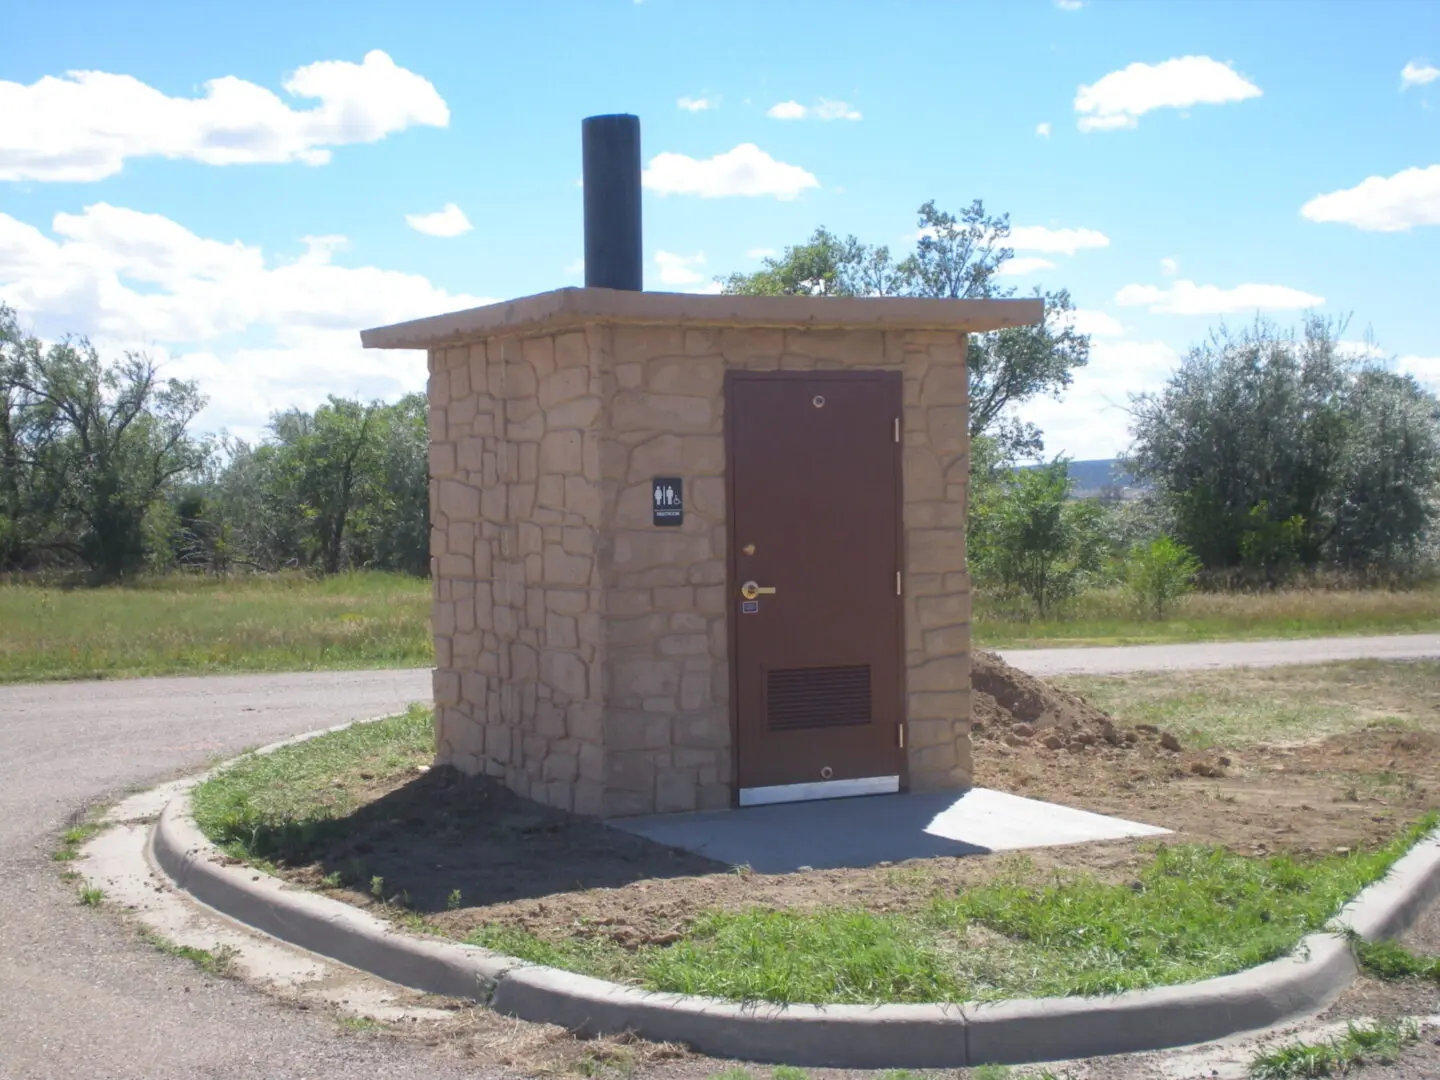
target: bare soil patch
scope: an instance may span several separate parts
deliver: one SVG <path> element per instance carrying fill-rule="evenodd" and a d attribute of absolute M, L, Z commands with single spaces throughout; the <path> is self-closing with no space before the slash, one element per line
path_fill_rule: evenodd
<path fill-rule="evenodd" d="M 850 907 L 885 913 L 913 909 L 935 895 L 991 880 L 1024 859 L 1039 869 L 1084 869 L 1109 882 L 1130 880 L 1154 842 L 1122 841 L 1041 849 L 1023 854 L 930 859 L 868 868 L 765 875 L 731 868 L 523 800 L 491 781 L 442 769 L 367 777 L 358 808 L 335 839 L 321 844 L 306 864 L 279 867 L 282 877 L 392 917 L 418 913 L 431 929 L 459 938 L 486 924 L 500 924 L 555 939 L 578 931 L 631 948 L 675 942 L 700 913 L 712 909 Z M 1168 730 L 1123 724 L 1077 695 L 1025 675 L 990 654 L 975 654 L 976 784 L 1171 828 L 1174 842 L 1218 843 L 1245 854 L 1318 854 L 1379 845 L 1440 801 L 1440 736 L 1435 731 L 1382 725 L 1308 742 L 1191 750 Z"/>

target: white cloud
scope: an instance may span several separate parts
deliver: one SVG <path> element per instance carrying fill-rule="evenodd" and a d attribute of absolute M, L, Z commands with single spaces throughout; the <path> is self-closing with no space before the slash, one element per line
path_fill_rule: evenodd
<path fill-rule="evenodd" d="M 1035 133 L 1039 136 L 1049 138 L 1052 130 L 1050 122 L 1043 122 L 1036 125 Z"/>
<path fill-rule="evenodd" d="M 998 276 L 1021 276 L 1042 270 L 1054 268 L 1055 264 L 1049 260 L 1037 257 L 1015 257 L 1003 263 L 997 272 Z"/>
<path fill-rule="evenodd" d="M 703 251 L 689 256 L 658 250 L 655 254 L 655 260 L 660 268 L 660 282 L 669 285 L 688 285 L 701 283 L 706 278 L 695 268 L 703 266 L 707 261 Z"/>
<path fill-rule="evenodd" d="M 1190 315 L 1226 314 L 1267 309 L 1297 309 L 1318 306 L 1324 303 L 1323 297 L 1280 285 L 1245 283 L 1226 290 L 1212 285 L 1199 285 L 1187 280 L 1176 280 L 1169 289 L 1151 285 L 1129 284 L 1120 289 L 1114 301 L 1122 306 L 1147 306 L 1151 312 Z"/>
<path fill-rule="evenodd" d="M 1416 355 L 1408 355 L 1397 358 L 1395 366 L 1399 373 L 1411 376 L 1424 387 L 1434 393 L 1440 394 L 1440 356 L 1423 357 Z"/>
<path fill-rule="evenodd" d="M 833 101 L 822 98 L 812 111 L 813 115 L 822 120 L 833 120 L 840 119 L 852 121 L 862 120 L 862 114 L 847 103 L 842 101 Z"/>
<path fill-rule="evenodd" d="M 417 231 L 434 237 L 453 238 L 471 230 L 473 226 L 466 215 L 454 202 L 445 205 L 440 211 L 417 214 L 406 214 L 405 219 L 408 225 Z"/>
<path fill-rule="evenodd" d="M 564 275 L 568 278 L 579 277 L 583 275 L 585 263 L 583 258 L 576 258 L 566 265 L 563 271 Z"/>
<path fill-rule="evenodd" d="M 1006 246 L 1018 251 L 1037 251 L 1049 253 L 1071 255 L 1082 249 L 1109 247 L 1110 241 L 1107 236 L 1095 230 L 1086 228 L 1070 229 L 1051 229 L 1041 226 L 1019 226 L 1012 228 L 1009 239 L 1005 241 Z"/>
<path fill-rule="evenodd" d="M 334 236 L 305 237 L 305 252 L 289 259 L 271 257 L 254 245 L 201 237 L 168 217 L 97 203 L 78 213 L 55 214 L 49 233 L 0 212 L 0 296 L 44 339 L 71 333 L 89 335 L 108 356 L 128 347 L 147 350 L 164 362 L 164 374 L 197 378 L 212 402 L 199 422 L 202 429 L 226 426 L 253 438 L 273 410 L 291 406 L 312 407 L 330 392 L 383 398 L 425 386 L 424 355 L 367 352 L 359 348 L 358 329 L 487 303 L 483 298 L 446 292 L 422 276 L 369 266 L 343 267 L 333 261 L 345 238 Z"/>
<path fill-rule="evenodd" d="M 708 97 L 690 97 L 686 96 L 677 99 L 677 105 L 680 109 L 691 112 L 699 112 L 718 108 L 718 102 Z"/>
<path fill-rule="evenodd" d="M 322 61 L 299 68 L 282 85 L 293 98 L 319 100 L 319 107 L 295 110 L 271 90 L 232 76 L 208 80 L 199 98 L 172 98 L 131 76 L 92 71 L 71 71 L 63 77 L 46 76 L 29 86 L 0 80 L 0 180 L 95 181 L 121 172 L 126 159 L 151 156 L 191 160 L 213 165 L 300 162 L 313 166 L 329 163 L 333 146 L 373 142 L 413 125 L 444 127 L 449 123 L 449 108 L 429 80 L 396 65 L 386 53 L 374 49 L 358 64 L 346 61 Z"/>
<path fill-rule="evenodd" d="M 1141 115 L 1159 108 L 1186 108 L 1198 104 L 1218 104 L 1241 101 L 1262 95 L 1260 89 L 1229 66 L 1205 56 L 1185 56 L 1153 65 L 1137 62 L 1106 75 L 1093 84 L 1080 86 L 1074 101 L 1080 131 L 1095 131 L 1135 127 Z"/>
<path fill-rule="evenodd" d="M 1371 176 L 1355 187 L 1317 196 L 1302 206 L 1301 214 L 1310 221 L 1346 223 L 1367 231 L 1405 231 L 1413 227 L 1440 224 L 1440 164 L 1425 168 L 1408 168 L 1389 177 Z"/>
<path fill-rule="evenodd" d="M 1130 443 L 1128 410 L 1131 394 L 1161 389 L 1180 359 L 1169 345 L 1160 341 L 1099 340 L 1092 341 L 1088 365 L 1074 372 L 1073 383 L 1058 401 L 1044 396 L 1028 402 L 1017 411 L 1019 416 L 1040 426 L 1044 434 L 1047 456 L 1064 453 L 1081 460 L 1114 457 L 1126 450 Z"/>
<path fill-rule="evenodd" d="M 676 153 L 662 153 L 653 158 L 642 176 L 642 185 L 662 195 L 679 194 L 695 195 L 705 198 L 735 196 L 770 196 L 786 201 L 794 199 L 805 190 L 820 187 L 817 177 L 801 167 L 777 161 L 753 143 L 744 143 L 729 151 L 703 160 Z"/>
<path fill-rule="evenodd" d="M 1413 60 L 1406 63 L 1401 73 L 1402 87 L 1407 89 L 1413 86 L 1423 86 L 1440 78 L 1440 68 L 1422 61 Z"/>
<path fill-rule="evenodd" d="M 835 120 L 839 119 L 855 121 L 862 119 L 862 114 L 847 103 L 821 98 L 816 106 L 808 107 L 794 100 L 777 103 L 768 110 L 766 115 L 774 119 L 787 120 L 799 120 L 810 118 L 825 120 Z"/>
<path fill-rule="evenodd" d="M 1100 337 L 1119 337 L 1125 334 L 1125 328 L 1114 316 L 1102 311 L 1082 308 L 1073 310 L 1065 316 L 1057 318 L 1057 322 L 1071 326 L 1080 333 Z"/>
<path fill-rule="evenodd" d="M 759 260 L 769 257 L 773 257 L 778 254 L 776 249 L 764 247 L 758 247 L 747 250 L 746 255 L 746 259 Z"/>
<path fill-rule="evenodd" d="M 1160 266 L 1162 274 L 1167 277 L 1173 277 L 1178 273 L 1179 265 L 1177 260 L 1171 257 L 1165 257 L 1160 260 Z"/>
<path fill-rule="evenodd" d="M 1055 6 L 1060 9 L 1069 12 L 1077 11 L 1084 7 L 1084 0 L 1055 0 Z"/>
<path fill-rule="evenodd" d="M 805 106 L 794 100 L 774 104 L 768 111 L 766 115 L 773 119 L 788 120 L 804 119 L 809 112 Z"/>
<path fill-rule="evenodd" d="M 1356 360 L 1378 359 L 1384 356 L 1384 352 L 1377 344 L 1367 341 L 1351 341 L 1343 340 L 1337 343 L 1336 351 L 1339 355 Z"/>
<path fill-rule="evenodd" d="M 1086 228 L 1066 229 L 1052 229 L 1041 226 L 1016 226 L 1011 229 L 1009 238 L 1002 244 L 1018 251 L 1036 251 L 1051 254 L 1075 255 L 1081 249 L 1109 247 L 1110 241 L 1106 235 L 1096 230 Z M 918 240 L 936 235 L 936 229 L 925 226 L 904 239 Z"/>

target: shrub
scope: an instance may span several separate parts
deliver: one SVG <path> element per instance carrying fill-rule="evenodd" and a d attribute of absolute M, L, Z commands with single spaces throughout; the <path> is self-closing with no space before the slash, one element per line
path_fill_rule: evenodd
<path fill-rule="evenodd" d="M 1192 589 L 1194 577 L 1200 569 L 1200 562 L 1186 547 L 1167 536 L 1161 536 L 1146 544 L 1136 545 L 1131 551 L 1126 563 L 1126 584 L 1142 610 L 1158 619 L 1163 618 L 1174 601 Z"/>

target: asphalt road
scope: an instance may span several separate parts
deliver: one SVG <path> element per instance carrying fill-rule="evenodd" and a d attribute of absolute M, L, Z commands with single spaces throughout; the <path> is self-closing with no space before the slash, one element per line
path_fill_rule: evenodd
<path fill-rule="evenodd" d="M 444 1079 L 485 1075 L 415 1048 L 343 1035 L 329 1018 L 291 1008 L 233 982 L 211 979 L 137 941 L 121 922 L 81 908 L 50 857 L 58 835 L 75 813 L 91 803 L 195 771 L 243 749 L 353 719 L 391 713 L 430 695 L 428 671 L 388 671 L 148 680 L 0 687 L 0 1079 L 92 1077 L 107 1080 L 190 1078 L 373 1080 L 376 1076 Z M 1150 670 L 1354 658 L 1440 656 L 1440 635 L 1417 637 L 1006 653 L 1007 658 L 1032 672 Z"/>
<path fill-rule="evenodd" d="M 0 688 L 0 1079 L 19 1080 L 235 1078 L 239 1080 L 447 1078 L 484 1075 L 406 1046 L 342 1034 L 332 1018 L 295 1010 L 231 981 L 210 978 L 136 940 L 120 921 L 80 907 L 51 857 L 57 835 L 76 809 L 131 787 L 142 787 L 202 768 L 208 761 L 296 733 L 357 718 L 394 712 L 429 694 L 429 672 L 394 672 L 151 680 Z"/>
<path fill-rule="evenodd" d="M 1360 659 L 1409 660 L 1440 657 L 1440 634 L 1374 637 L 1321 638 L 1283 641 L 1217 642 L 1187 644 L 1076 648 L 999 650 L 1002 658 L 1033 675 L 1094 674 L 1246 667 L 1264 667 Z"/>

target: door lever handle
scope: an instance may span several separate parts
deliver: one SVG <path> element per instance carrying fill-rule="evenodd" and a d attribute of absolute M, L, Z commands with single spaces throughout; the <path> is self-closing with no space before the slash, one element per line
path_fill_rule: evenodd
<path fill-rule="evenodd" d="M 742 585 L 740 591 L 743 598 L 747 600 L 753 600 L 762 595 L 771 595 L 777 592 L 776 587 L 767 587 L 761 586 L 755 581 L 751 580 Z"/>

